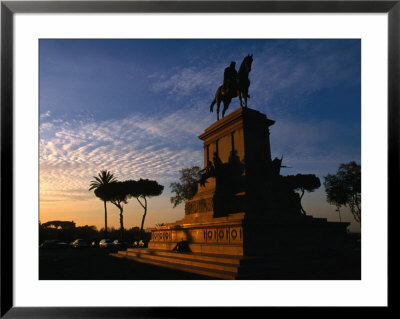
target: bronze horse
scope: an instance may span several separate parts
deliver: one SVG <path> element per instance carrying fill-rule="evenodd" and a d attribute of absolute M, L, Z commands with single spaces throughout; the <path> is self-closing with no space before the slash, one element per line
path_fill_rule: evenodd
<path fill-rule="evenodd" d="M 239 97 L 240 101 L 240 106 L 243 107 L 242 96 L 244 99 L 244 107 L 248 108 L 247 107 L 247 98 L 251 98 L 249 97 L 248 90 L 250 83 L 248 76 L 251 70 L 251 66 L 253 61 L 253 55 L 247 55 L 243 60 L 239 69 L 237 76 L 236 83 L 237 81 L 236 89 L 232 90 L 232 92 L 222 90 L 222 86 L 219 87 L 216 92 L 215 97 L 210 106 L 210 112 L 213 112 L 213 108 L 216 103 L 217 105 L 217 120 L 219 120 L 219 115 L 220 103 L 223 102 L 224 106 L 222 113 L 222 119 L 225 113 L 229 106 L 231 102 L 232 98 Z"/>

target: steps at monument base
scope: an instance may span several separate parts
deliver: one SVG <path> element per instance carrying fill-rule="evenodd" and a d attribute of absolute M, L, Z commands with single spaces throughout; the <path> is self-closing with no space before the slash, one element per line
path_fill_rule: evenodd
<path fill-rule="evenodd" d="M 243 245 L 239 244 L 234 244 L 200 243 L 189 243 L 190 252 L 202 254 L 221 255 L 238 256 L 243 256 Z M 172 251 L 176 244 L 175 242 L 150 242 L 148 249 Z"/>
<path fill-rule="evenodd" d="M 245 258 L 236 256 L 218 255 L 209 255 L 194 253 L 180 253 L 172 251 L 155 250 L 139 248 L 140 249 L 129 249 L 110 254 L 112 256 L 121 258 L 125 258 L 136 261 L 169 268 L 198 274 L 221 279 L 235 279 L 242 276 L 238 272 L 248 274 L 257 270 L 257 262 L 252 258 Z"/>
<path fill-rule="evenodd" d="M 144 249 L 128 249 L 125 251 L 121 251 L 121 253 L 125 253 L 128 255 L 147 254 L 168 257 L 185 259 L 188 258 L 195 261 L 213 262 L 226 264 L 233 265 L 239 265 L 243 257 L 227 255 L 217 254 L 206 254 L 187 252 L 189 253 L 183 252 L 177 252 L 168 250 Z"/>
<path fill-rule="evenodd" d="M 126 258 L 134 261 L 153 265 L 172 269 L 206 276 L 221 279 L 235 279 L 235 273 L 231 273 L 223 271 L 211 270 L 205 268 L 201 268 L 192 266 L 182 265 L 175 263 L 162 262 L 145 259 L 139 257 L 127 256 L 120 255 L 117 253 L 113 253 L 109 255 L 121 258 Z"/>

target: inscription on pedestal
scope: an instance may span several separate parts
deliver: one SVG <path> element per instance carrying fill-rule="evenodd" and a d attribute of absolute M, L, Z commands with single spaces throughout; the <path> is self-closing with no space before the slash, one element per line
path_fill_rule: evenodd
<path fill-rule="evenodd" d="M 233 243 L 237 242 L 238 243 L 243 241 L 242 227 L 218 227 L 216 228 L 208 228 L 204 230 L 203 231 L 203 238 L 205 242 L 212 243 Z"/>
<path fill-rule="evenodd" d="M 243 232 L 242 227 L 238 226 L 234 226 L 232 227 L 223 227 L 201 228 L 190 229 L 182 231 L 181 229 L 177 230 L 157 230 L 152 232 L 151 240 L 155 242 L 165 242 L 178 241 L 182 239 L 186 240 L 190 239 L 191 242 L 202 243 L 200 242 L 207 243 L 234 244 L 243 242 Z"/>
<path fill-rule="evenodd" d="M 152 233 L 151 240 L 158 241 L 171 241 L 172 239 L 172 232 L 170 231 L 152 231 Z"/>

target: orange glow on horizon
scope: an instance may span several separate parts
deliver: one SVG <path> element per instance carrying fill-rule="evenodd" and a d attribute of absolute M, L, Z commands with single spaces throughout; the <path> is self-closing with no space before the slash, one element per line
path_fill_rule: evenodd
<path fill-rule="evenodd" d="M 49 200 L 40 202 L 39 218 L 41 223 L 53 220 L 74 221 L 77 226 L 94 225 L 99 230 L 104 227 L 104 206 L 103 202 L 95 198 L 90 200 L 80 201 L 73 200 L 69 201 L 53 201 Z M 151 198 L 148 202 L 148 212 L 146 217 L 144 226 L 145 228 L 152 227 L 159 223 L 169 223 L 183 218 L 184 214 L 182 205 L 174 209 L 170 203 L 166 206 L 166 198 Z M 123 215 L 124 221 L 124 228 L 128 229 L 134 227 L 140 227 L 141 220 L 143 214 L 143 210 L 135 200 L 130 200 L 124 207 Z M 107 219 L 108 227 L 120 228 L 119 217 L 119 210 L 111 203 L 107 203 Z"/>

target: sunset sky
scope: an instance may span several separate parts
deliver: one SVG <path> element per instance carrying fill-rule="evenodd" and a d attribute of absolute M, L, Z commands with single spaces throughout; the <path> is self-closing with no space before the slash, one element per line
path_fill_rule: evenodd
<path fill-rule="evenodd" d="M 235 60 L 238 68 L 243 58 L 250 53 L 254 58 L 250 81 L 248 106 L 265 114 L 276 122 L 270 129 L 272 157 L 283 157 L 282 174 L 316 174 L 323 181 L 323 176 L 337 171 L 339 165 L 353 160 L 360 164 L 361 158 L 361 40 L 59 40 L 41 39 L 40 47 L 40 221 L 59 220 L 73 220 L 78 226 L 95 225 L 99 229 L 104 227 L 104 204 L 88 190 L 90 182 L 100 170 L 109 170 L 120 180 L 146 178 L 156 180 L 166 188 L 161 196 L 150 199 L 145 228 L 161 223 L 173 222 L 184 217 L 184 205 L 173 208 L 169 199 L 172 195 L 168 186 L 179 179 L 179 169 L 203 164 L 202 142 L 197 137 L 216 120 L 216 114 L 208 111 L 217 87 L 222 84 L 224 68 Z M 335 207 L 327 203 L 323 185 L 319 190 L 304 195 L 303 206 L 309 215 L 335 221 L 339 220 Z M 126 228 L 140 226 L 142 207 L 132 198 L 124 208 L 124 224 Z M 108 226 L 119 228 L 118 209 L 109 202 Z M 360 226 L 354 222 L 350 212 L 343 209 L 342 217 L 343 221 L 352 221 L 351 231 L 360 231 Z M 229 107 L 227 114 L 240 107 L 236 98 Z"/>

